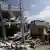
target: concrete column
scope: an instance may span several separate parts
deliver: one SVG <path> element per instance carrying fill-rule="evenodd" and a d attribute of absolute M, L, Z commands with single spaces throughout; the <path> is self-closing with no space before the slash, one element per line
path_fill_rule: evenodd
<path fill-rule="evenodd" d="M 20 6 L 20 11 L 21 23 L 21 27 L 22 37 L 25 44 L 25 40 L 24 31 L 24 19 L 22 7 L 22 0 L 19 0 Z"/>
<path fill-rule="evenodd" d="M 1 3 L 0 6 L 0 16 L 1 20 L 2 24 L 1 22 L 2 26 L 3 34 L 4 39 L 6 39 L 6 35 L 4 25 L 3 16 L 2 18 L 2 14 Z"/>

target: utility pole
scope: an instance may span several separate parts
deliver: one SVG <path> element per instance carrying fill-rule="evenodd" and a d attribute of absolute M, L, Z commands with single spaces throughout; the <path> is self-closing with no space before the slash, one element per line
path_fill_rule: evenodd
<path fill-rule="evenodd" d="M 22 0 L 19 0 L 20 6 L 20 12 L 21 24 L 21 30 L 23 41 L 25 44 L 25 40 L 24 31 L 24 19 L 22 7 Z"/>

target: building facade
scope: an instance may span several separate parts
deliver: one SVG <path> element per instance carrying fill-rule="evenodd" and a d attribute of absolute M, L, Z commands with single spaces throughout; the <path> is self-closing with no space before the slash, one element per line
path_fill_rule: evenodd
<path fill-rule="evenodd" d="M 44 27 L 46 29 L 46 33 L 49 27 L 49 23 L 44 21 L 36 20 L 34 21 L 32 21 L 30 25 L 31 36 L 34 37 L 35 35 L 35 37 L 39 36 L 39 37 L 44 39 Z"/>

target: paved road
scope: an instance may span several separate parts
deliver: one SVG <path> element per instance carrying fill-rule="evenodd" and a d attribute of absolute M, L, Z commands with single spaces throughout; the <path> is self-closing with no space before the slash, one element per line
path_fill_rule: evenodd
<path fill-rule="evenodd" d="M 50 50 L 50 49 L 47 48 L 50 46 L 45 46 L 47 45 L 43 46 L 38 46 L 38 47 L 34 49 L 30 49 L 30 48 L 27 50 Z M 2 48 L 0 48 L 0 50 L 6 50 L 8 49 Z M 13 50 L 13 49 L 12 48 L 12 50 Z"/>
<path fill-rule="evenodd" d="M 36 48 L 35 50 L 50 50 L 48 47 L 50 46 L 48 46 L 44 45 L 46 46 L 41 46 Z"/>
<path fill-rule="evenodd" d="M 43 46 L 39 46 L 34 49 L 28 48 L 28 50 L 50 50 L 48 47 L 50 46 L 44 45 Z"/>

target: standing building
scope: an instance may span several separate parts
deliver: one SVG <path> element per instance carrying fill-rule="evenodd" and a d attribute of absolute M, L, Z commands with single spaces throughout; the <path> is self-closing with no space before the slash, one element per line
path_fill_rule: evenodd
<path fill-rule="evenodd" d="M 37 38 L 38 35 L 39 37 L 44 39 L 44 33 L 45 35 L 44 31 L 45 29 L 46 34 L 49 27 L 49 23 L 44 21 L 36 20 L 35 20 L 31 22 L 30 27 L 31 35 L 33 38 Z"/>

